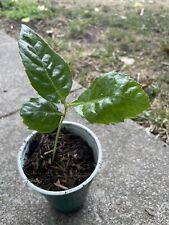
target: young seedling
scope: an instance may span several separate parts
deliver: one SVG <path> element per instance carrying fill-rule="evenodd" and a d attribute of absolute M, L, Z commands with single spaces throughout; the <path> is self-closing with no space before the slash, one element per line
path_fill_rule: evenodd
<path fill-rule="evenodd" d="M 149 107 L 149 98 L 144 92 L 139 84 L 128 76 L 124 74 L 115 72 L 110 72 L 95 79 L 91 86 L 80 95 L 77 100 L 70 102 L 66 101 L 72 86 L 72 75 L 69 66 L 62 57 L 55 53 L 41 37 L 31 29 L 25 25 L 22 26 L 19 43 L 20 54 L 27 74 L 32 86 L 40 96 L 36 98 L 32 98 L 22 106 L 20 113 L 23 119 L 23 122 L 27 125 L 29 129 L 36 130 L 41 133 L 49 133 L 57 130 L 54 145 L 52 160 L 55 160 L 58 141 L 63 121 L 67 113 L 69 107 L 74 107 L 77 112 L 84 118 L 91 123 L 106 124 L 118 123 L 123 121 L 127 118 L 131 118 L 135 117 Z M 58 107 L 59 103 L 63 105 L 63 112 L 59 111 Z"/>

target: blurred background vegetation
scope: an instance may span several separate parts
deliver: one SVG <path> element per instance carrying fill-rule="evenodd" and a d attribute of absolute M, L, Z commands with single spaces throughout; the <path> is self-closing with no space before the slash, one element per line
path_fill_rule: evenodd
<path fill-rule="evenodd" d="M 159 137 L 169 145 L 169 22 L 169 13 L 168 15 L 169 4 L 163 5 L 151 2 L 147 2 L 127 1 L 124 4 L 114 0 L 114 4 L 102 2 L 96 0 L 90 4 L 90 1 L 83 4 L 79 2 L 68 1 L 18 0 L 1 0 L 0 9 L 0 28 L 5 30 L 8 34 L 18 39 L 21 23 L 24 23 L 31 27 L 43 36 L 50 45 L 54 49 L 65 57 L 71 66 L 74 79 L 86 87 L 90 85 L 91 81 L 102 74 L 111 70 L 118 71 L 122 71 L 130 75 L 140 82 L 143 88 L 149 96 L 151 101 L 151 109 L 138 117 L 135 121 L 147 128 L 147 132 L 151 132 Z"/>

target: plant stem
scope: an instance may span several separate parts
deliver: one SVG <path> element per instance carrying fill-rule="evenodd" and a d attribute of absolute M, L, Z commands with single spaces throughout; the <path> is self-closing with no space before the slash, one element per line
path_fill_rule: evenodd
<path fill-rule="evenodd" d="M 55 139 L 53 152 L 52 157 L 52 161 L 54 161 L 56 156 L 57 146 L 60 133 L 63 121 L 66 115 L 67 109 L 68 107 L 65 102 L 64 107 L 64 111 L 63 115 L 62 115 L 60 120 L 59 123 L 57 130 L 56 136 Z"/>

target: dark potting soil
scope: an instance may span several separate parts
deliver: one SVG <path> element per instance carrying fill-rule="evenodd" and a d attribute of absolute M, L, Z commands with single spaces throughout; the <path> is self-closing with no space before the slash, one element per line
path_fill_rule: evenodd
<path fill-rule="evenodd" d="M 52 163 L 52 151 L 54 144 L 56 133 L 48 134 L 38 134 L 34 140 L 30 144 L 30 149 L 27 155 L 27 159 L 23 168 L 26 175 L 31 182 L 37 186 L 42 188 L 46 190 L 55 191 L 61 191 L 69 189 L 74 187 L 78 185 L 87 179 L 91 174 L 95 168 L 94 157 L 91 149 L 85 141 L 81 137 L 73 135 L 67 130 L 63 129 L 61 132 L 57 148 L 56 160 Z"/>

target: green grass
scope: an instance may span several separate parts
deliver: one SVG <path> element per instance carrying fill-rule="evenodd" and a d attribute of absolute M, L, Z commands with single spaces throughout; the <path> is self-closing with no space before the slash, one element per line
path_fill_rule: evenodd
<path fill-rule="evenodd" d="M 69 38 L 73 38 L 77 39 L 83 37 L 86 33 L 87 35 L 88 30 L 88 26 L 86 22 L 86 21 L 78 19 L 75 19 L 69 23 L 69 27 L 68 36 Z"/>
<path fill-rule="evenodd" d="M 62 38 L 56 38 L 46 37 L 46 39 L 45 39 L 48 44 L 49 44 L 51 48 L 55 49 L 57 52 L 65 50 L 68 48 L 68 41 L 66 39 Z"/>
<path fill-rule="evenodd" d="M 99 11 L 95 11 L 94 9 L 89 6 L 85 8 L 82 8 L 65 9 L 61 12 L 64 16 L 72 21 L 75 20 L 80 20 L 87 24 L 106 28 L 117 28 L 120 30 L 127 31 L 127 33 L 134 31 L 141 34 L 148 35 L 153 33 L 155 34 L 159 34 L 163 33 L 167 35 L 168 33 L 169 35 L 169 25 L 168 20 L 169 16 L 167 10 L 164 9 L 159 12 L 160 11 L 154 11 L 149 9 L 145 10 L 144 15 L 140 16 L 139 12 L 136 10 L 130 8 L 123 14 L 116 10 L 111 8 L 107 8 L 105 11 L 105 7 L 101 7 L 100 6 Z"/>
<path fill-rule="evenodd" d="M 43 1 L 40 5 L 37 0 L 4 0 L 3 3 L 3 7 L 1 11 L 0 12 L 0 16 L 5 17 L 10 19 L 19 20 L 24 18 L 37 19 L 41 19 L 45 17 L 50 15 L 51 13 L 49 6 L 48 1 Z"/>

